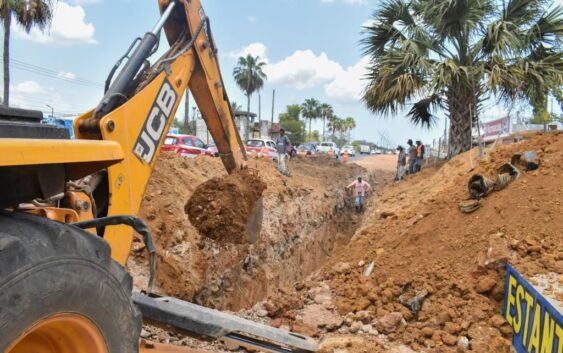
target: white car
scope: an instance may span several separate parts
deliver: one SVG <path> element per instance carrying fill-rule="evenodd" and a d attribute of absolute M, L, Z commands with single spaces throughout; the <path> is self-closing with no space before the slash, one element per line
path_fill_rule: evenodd
<path fill-rule="evenodd" d="M 351 145 L 344 145 L 341 150 L 340 155 L 345 155 L 343 154 L 348 153 L 349 156 L 353 157 L 356 155 L 356 151 L 354 147 Z"/>
<path fill-rule="evenodd" d="M 317 149 L 318 153 L 321 153 L 326 154 L 331 150 L 337 158 L 340 154 L 340 150 L 334 142 L 324 142 L 319 145 L 318 145 Z"/>

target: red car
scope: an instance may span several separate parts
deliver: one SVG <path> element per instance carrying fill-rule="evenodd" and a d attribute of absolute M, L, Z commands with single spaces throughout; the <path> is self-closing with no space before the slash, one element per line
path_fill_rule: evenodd
<path fill-rule="evenodd" d="M 163 152 L 174 152 L 178 154 L 183 157 L 193 158 L 199 155 L 214 156 L 213 152 L 209 151 L 207 145 L 203 141 L 198 138 L 194 136 L 188 135 L 177 135 L 169 134 L 165 139 L 162 149 Z"/>

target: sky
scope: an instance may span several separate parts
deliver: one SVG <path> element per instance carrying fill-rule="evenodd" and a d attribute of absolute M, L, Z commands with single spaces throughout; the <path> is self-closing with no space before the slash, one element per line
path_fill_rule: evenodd
<path fill-rule="evenodd" d="M 229 98 L 246 108 L 246 98 L 234 82 L 232 75 L 238 57 L 249 53 L 260 56 L 267 64 L 265 71 L 269 79 L 260 93 L 262 104 L 261 115 L 263 120 L 270 120 L 272 113 L 272 90 L 276 90 L 274 120 L 290 104 L 301 104 L 306 98 L 316 98 L 322 102 L 330 103 L 339 117 L 355 117 L 357 127 L 352 133 L 352 138 L 378 142 L 383 134 L 392 145 L 405 144 L 407 139 L 422 140 L 429 143 L 443 135 L 444 122 L 441 118 L 431 130 L 410 125 L 403 112 L 394 116 L 384 117 L 371 113 L 360 100 L 361 93 L 366 84 L 364 79 L 366 62 L 359 44 L 362 29 L 377 6 L 377 0 L 202 0 L 204 8 L 211 21 L 211 26 L 219 51 L 221 67 Z M 52 26 L 43 33 L 34 28 L 29 35 L 14 24 L 12 38 L 11 105 L 42 110 L 49 115 L 53 106 L 56 115 L 61 114 L 75 115 L 96 106 L 103 94 L 103 83 L 114 64 L 129 46 L 133 39 L 152 29 L 159 17 L 156 0 L 59 0 L 56 6 Z M 493 106 L 485 114 L 501 118 L 504 108 Z M 253 95 L 251 109 L 258 113 L 258 95 Z M 176 115 L 181 119 L 184 113 L 182 104 Z M 166 49 L 163 44 L 153 61 Z M 313 129 L 322 130 L 322 124 L 313 124 Z"/>

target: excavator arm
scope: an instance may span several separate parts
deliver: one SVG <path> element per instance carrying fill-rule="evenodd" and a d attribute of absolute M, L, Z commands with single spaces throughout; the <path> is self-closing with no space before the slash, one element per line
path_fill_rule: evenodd
<path fill-rule="evenodd" d="M 153 30 L 145 35 L 138 43 L 117 77 L 108 87 L 104 97 L 96 109 L 75 120 L 76 137 L 80 139 L 94 139 L 117 142 L 125 149 L 123 162 L 110 166 L 107 170 L 109 198 L 100 201 L 101 206 L 107 203 L 107 212 L 97 216 L 113 216 L 127 214 L 137 214 L 147 184 L 158 157 L 165 137 L 172 123 L 184 92 L 189 87 L 216 145 L 223 164 L 229 173 L 246 168 L 246 153 L 235 124 L 219 67 L 218 54 L 210 29 L 209 20 L 206 16 L 199 0 L 169 1 L 160 0 L 162 17 Z M 122 264 L 126 262 L 133 237 L 132 232 L 127 226 L 112 226 L 104 229 L 104 239 L 110 243 L 114 259 Z M 163 56 L 150 67 L 145 64 L 157 45 L 160 32 L 163 27 L 171 47 Z"/>

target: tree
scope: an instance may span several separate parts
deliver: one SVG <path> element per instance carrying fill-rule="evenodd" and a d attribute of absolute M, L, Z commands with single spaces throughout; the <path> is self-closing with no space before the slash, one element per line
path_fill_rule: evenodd
<path fill-rule="evenodd" d="M 364 103 L 374 112 L 386 114 L 395 113 L 413 101 L 408 116 L 414 124 L 432 126 L 437 109 L 445 109 L 450 120 L 450 154 L 455 155 L 469 149 L 471 145 L 472 125 L 476 122 L 484 100 L 490 98 L 508 101 L 525 98 L 533 105 L 551 91 L 560 89 L 563 82 L 563 62 L 561 58 L 561 36 L 563 32 L 563 10 L 560 5 L 547 12 L 549 0 L 509 0 L 501 2 L 494 0 L 385 0 L 375 12 L 373 24 L 365 28 L 362 43 L 371 60 L 368 69 L 369 83 L 363 96 Z"/>
<path fill-rule="evenodd" d="M 2 19 L 4 31 L 3 50 L 4 95 L 3 101 L 3 105 L 9 106 L 9 96 L 10 74 L 9 68 L 10 56 L 10 40 L 12 16 L 14 16 L 17 24 L 22 26 L 28 34 L 34 26 L 43 31 L 51 23 L 53 12 L 54 0 L 0 0 L 0 18 Z"/>
<path fill-rule="evenodd" d="M 310 133 L 312 134 L 307 134 L 306 138 L 304 139 L 308 142 L 321 142 L 320 139 L 320 134 L 318 130 L 315 130 Z"/>
<path fill-rule="evenodd" d="M 332 132 L 332 139 L 334 140 L 337 132 L 341 130 L 343 120 L 337 116 L 333 114 L 329 119 L 328 129 Z"/>
<path fill-rule="evenodd" d="M 320 116 L 321 112 L 320 107 L 320 103 L 317 99 L 313 98 L 312 98 L 304 100 L 306 101 L 301 105 L 302 113 L 302 114 L 304 118 L 309 119 L 309 135 L 311 135 L 311 131 L 312 121 Z"/>
<path fill-rule="evenodd" d="M 355 119 L 351 117 L 346 117 L 348 118 L 345 118 L 342 124 L 342 127 L 343 131 L 348 133 L 348 143 L 351 139 L 351 131 L 356 128 L 356 124 Z"/>
<path fill-rule="evenodd" d="M 267 78 L 266 74 L 262 71 L 266 63 L 260 60 L 258 56 L 254 57 L 250 54 L 245 57 L 239 57 L 237 66 L 234 68 L 233 73 L 234 78 L 237 84 L 247 97 L 247 112 L 250 112 L 250 102 L 252 94 L 263 88 L 264 82 Z"/>
<path fill-rule="evenodd" d="M 231 101 L 231 108 L 233 112 L 233 113 L 241 110 L 242 108 L 243 107 L 236 102 L 235 101 Z"/>
<path fill-rule="evenodd" d="M 320 115 L 323 121 L 323 126 L 322 135 L 323 141 L 326 137 L 326 133 L 325 128 L 326 124 L 326 120 L 330 118 L 334 113 L 333 107 L 330 104 L 326 103 L 322 103 L 320 106 Z"/>
<path fill-rule="evenodd" d="M 303 133 L 305 125 L 301 120 L 300 122 L 299 117 L 301 110 L 300 105 L 288 105 L 286 108 L 286 112 L 280 114 L 280 126 L 286 131 L 294 145 L 298 145 L 304 142 L 304 133 Z"/>

